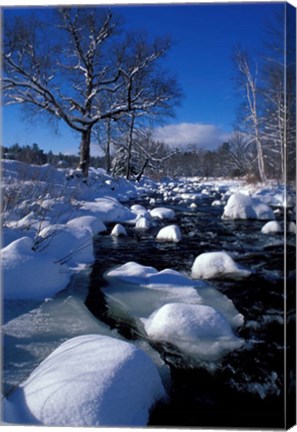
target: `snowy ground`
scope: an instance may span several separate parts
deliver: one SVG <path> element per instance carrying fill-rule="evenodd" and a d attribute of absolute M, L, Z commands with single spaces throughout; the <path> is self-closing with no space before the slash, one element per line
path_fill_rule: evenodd
<path fill-rule="evenodd" d="M 3 316 L 4 351 L 14 373 L 14 378 L 5 390 L 4 420 L 8 422 L 53 425 L 114 425 L 140 426 L 147 424 L 150 409 L 156 401 L 165 396 L 168 385 L 168 370 L 158 354 L 146 343 L 133 344 L 125 341 L 113 330 L 93 317 L 84 305 L 89 269 L 94 261 L 93 238 L 103 232 L 115 236 L 126 235 L 125 225 L 148 231 L 159 220 L 168 221 L 168 226 L 158 233 L 157 240 L 164 242 L 177 242 L 181 240 L 180 228 L 172 223 L 175 214 L 171 208 L 158 207 L 156 196 L 162 196 L 162 202 L 175 200 L 194 209 L 196 199 L 220 194 L 220 199 L 213 199 L 213 206 L 221 206 L 223 219 L 257 219 L 270 224 L 262 232 L 272 233 L 284 229 L 274 223 L 275 213 L 281 207 L 289 209 L 291 222 L 284 228 L 295 232 L 295 197 L 281 186 L 271 184 L 259 185 L 247 185 L 239 181 L 190 179 L 166 180 L 157 184 L 147 179 L 136 185 L 122 179 L 113 179 L 100 169 L 91 169 L 88 184 L 84 184 L 77 173 L 45 165 L 41 167 L 5 160 L 3 164 L 2 194 L 3 198 L 2 230 Z M 109 271 L 105 276 L 109 286 L 105 292 L 108 303 L 122 312 L 128 308 L 140 332 L 149 340 L 171 343 L 188 355 L 213 362 L 229 350 L 238 349 L 245 343 L 236 336 L 236 329 L 244 320 L 229 299 L 210 287 L 203 279 L 215 277 L 249 277 L 249 269 L 242 269 L 221 250 L 216 255 L 208 254 L 198 257 L 193 266 L 191 280 L 170 268 L 160 272 L 153 268 L 129 262 L 124 266 Z M 154 207 L 151 211 L 139 205 L 131 205 L 129 201 L 144 198 Z M 60 402 L 70 395 L 71 403 L 63 405 L 63 419 L 59 416 Z M 111 409 L 117 410 L 117 418 L 110 415 Z M 130 386 L 135 380 L 139 380 L 139 387 Z M 20 355 L 21 361 L 15 362 L 15 355 Z M 139 377 L 144 369 L 143 383 Z M 84 355 L 85 346 L 90 355 Z M 49 383 L 54 389 L 49 393 Z"/>

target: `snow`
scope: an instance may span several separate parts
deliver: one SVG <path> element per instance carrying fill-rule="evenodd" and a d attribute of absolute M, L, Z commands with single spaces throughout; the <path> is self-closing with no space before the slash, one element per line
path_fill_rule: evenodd
<path fill-rule="evenodd" d="M 265 234 L 280 233 L 282 232 L 282 229 L 280 223 L 276 221 L 269 221 L 262 227 L 261 232 Z"/>
<path fill-rule="evenodd" d="M 170 225 L 161 229 L 158 233 L 156 239 L 162 241 L 173 242 L 177 243 L 182 240 L 182 235 L 180 230 L 178 226 L 176 225 Z"/>
<path fill-rule="evenodd" d="M 236 328 L 243 324 L 243 316 L 236 309 L 231 300 L 211 286 L 201 281 L 194 281 L 190 279 L 178 272 L 170 269 L 166 269 L 159 272 L 154 267 L 144 266 L 134 262 L 130 262 L 106 272 L 104 276 L 109 285 L 103 290 L 111 311 L 115 311 L 116 315 L 120 314 L 123 318 L 130 319 L 134 319 L 139 331 L 144 332 L 143 323 L 159 309 L 170 303 L 201 305 L 206 305 L 211 307 L 218 311 L 226 320 L 232 328 Z"/>
<path fill-rule="evenodd" d="M 154 207 L 165 201 L 170 205 L 196 208 L 208 198 L 213 198 L 213 205 L 222 206 L 228 202 L 223 211 L 223 219 L 252 219 L 267 220 L 270 228 L 277 225 L 271 206 L 281 212 L 287 209 L 289 217 L 288 233 L 296 233 L 294 206 L 294 196 L 282 187 L 270 184 L 248 185 L 236 180 L 168 179 L 157 184 L 147 179 L 138 184 L 108 176 L 104 170 L 92 168 L 86 185 L 74 170 L 53 168 L 49 165 L 35 166 L 19 162 L 4 160 L 2 189 L 13 202 L 3 213 L 2 267 L 3 277 L 5 365 L 5 381 L 11 396 L 4 403 L 5 417 L 11 422 L 74 426 L 143 426 L 147 424 L 149 410 L 155 401 L 165 394 L 157 371 L 168 378 L 168 368 L 150 342 L 171 343 L 185 356 L 204 361 L 216 361 L 231 350 L 240 348 L 243 343 L 234 333 L 245 321 L 230 299 L 208 283 L 200 279 L 226 277 L 239 278 L 249 276 L 251 272 L 241 267 L 225 252 L 208 252 L 197 257 L 192 268 L 192 280 L 187 276 L 190 269 L 185 268 L 182 273 L 169 269 L 160 270 L 131 261 L 112 269 L 104 275 L 108 285 L 102 289 L 110 314 L 132 323 L 141 337 L 132 344 L 123 342 L 117 332 L 93 317 L 84 303 L 87 295 L 88 281 L 83 290 L 77 280 L 82 273 L 89 282 L 90 265 L 94 262 L 93 238 L 113 226 L 117 234 L 125 229 L 122 224 L 132 225 L 138 230 L 159 230 L 157 240 L 177 242 L 182 239 L 178 225 L 161 226 L 175 218 L 175 211 L 166 207 Z M 149 210 L 140 204 L 122 205 L 138 198 L 155 209 Z M 138 232 L 136 237 L 147 239 L 147 233 Z M 14 394 L 11 390 L 20 384 L 19 388 Z"/>
<path fill-rule="evenodd" d="M 237 264 L 234 261 L 230 255 L 223 251 L 217 252 L 209 252 L 201 254 L 196 258 L 193 264 L 192 269 L 192 277 L 196 279 L 228 278 L 235 279 L 239 279 L 250 276 L 251 272 L 249 270 L 242 268 Z"/>
<path fill-rule="evenodd" d="M 137 217 L 136 224 L 135 223 L 135 228 L 141 230 L 146 230 L 150 229 L 151 225 L 151 224 L 147 217 L 143 216 L 139 216 L 141 217 Z"/>
<path fill-rule="evenodd" d="M 9 399 L 10 408 L 6 413 L 5 421 L 25 424 L 29 423 L 56 426 L 145 426 L 148 421 L 150 408 L 161 398 L 165 398 L 165 391 L 156 367 L 148 356 L 133 344 L 106 336 L 94 335 L 84 335 L 69 340 L 62 344 L 51 354 L 33 371 L 29 377 Z"/>
<path fill-rule="evenodd" d="M 43 299 L 53 295 L 65 288 L 69 282 L 71 274 L 66 267 L 57 263 L 53 262 L 52 258 L 33 251 L 33 242 L 31 238 L 27 237 L 22 237 L 2 249 L 2 263 L 3 289 L 4 299 Z"/>
<path fill-rule="evenodd" d="M 127 236 L 127 234 L 126 230 L 124 226 L 120 224 L 116 224 L 112 230 L 111 235 L 116 237 L 123 236 Z"/>
<path fill-rule="evenodd" d="M 243 341 L 236 337 L 233 333 L 229 324 L 222 314 L 211 307 L 203 305 L 193 305 L 178 303 L 168 303 L 155 312 L 146 321 L 144 319 L 145 329 L 149 337 L 155 341 L 171 343 L 176 346 L 183 352 L 189 355 L 196 355 L 205 360 L 215 360 L 229 350 L 237 349 L 243 345 Z"/>
<path fill-rule="evenodd" d="M 274 220 L 275 216 L 271 208 L 267 205 L 258 199 L 248 196 L 242 193 L 236 193 L 231 195 L 228 201 L 226 206 L 224 208 L 223 219 L 249 219 L 270 220 Z"/>
<path fill-rule="evenodd" d="M 133 218 L 133 213 L 128 209 L 119 203 L 115 198 L 107 197 L 101 197 L 103 198 L 98 198 L 93 201 L 86 202 L 81 206 L 80 210 L 82 215 L 92 215 L 99 219 L 104 223 L 116 221 L 121 222 Z"/>
<path fill-rule="evenodd" d="M 154 218 L 159 219 L 170 219 L 170 220 L 174 219 L 175 215 L 175 212 L 171 209 L 163 207 L 156 207 L 150 211 L 150 215 Z"/>
<path fill-rule="evenodd" d="M 51 256 L 54 262 L 66 262 L 70 265 L 74 265 L 78 263 L 91 264 L 94 262 L 92 231 L 86 225 L 84 229 L 78 226 L 79 221 L 74 221 L 73 223 L 63 225 L 61 224 L 53 224 L 48 227 L 41 230 L 35 241 L 37 245 L 36 250 L 48 256 Z"/>

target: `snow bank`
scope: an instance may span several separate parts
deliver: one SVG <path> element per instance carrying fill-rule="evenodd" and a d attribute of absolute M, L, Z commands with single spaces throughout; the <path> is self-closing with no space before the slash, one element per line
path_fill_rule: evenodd
<path fill-rule="evenodd" d="M 117 199 L 109 197 L 101 197 L 103 198 L 98 198 L 94 201 L 88 201 L 83 204 L 80 209 L 81 215 L 92 215 L 99 219 L 104 223 L 119 221 L 119 222 L 134 218 L 136 216 L 131 211 L 119 203 Z"/>
<path fill-rule="evenodd" d="M 143 320 L 147 334 L 152 339 L 161 342 L 167 342 L 176 346 L 183 352 L 189 355 L 194 355 L 204 360 L 215 360 L 228 351 L 238 348 L 243 344 L 243 341 L 237 338 L 233 333 L 229 324 L 222 314 L 211 307 L 203 305 L 193 305 L 178 303 L 170 303 L 162 307 L 154 313 L 147 320 Z"/>
<path fill-rule="evenodd" d="M 261 232 L 265 234 L 276 233 L 281 233 L 282 231 L 282 229 L 280 223 L 276 221 L 269 221 L 262 227 Z"/>
<path fill-rule="evenodd" d="M 79 238 L 84 237 L 87 232 L 91 235 L 94 236 L 102 232 L 105 232 L 107 229 L 103 222 L 95 217 L 93 216 L 80 216 L 82 217 L 77 217 L 68 221 L 66 225 L 71 228 L 74 233 L 78 239 Z"/>
<path fill-rule="evenodd" d="M 175 212 L 171 209 L 163 207 L 158 207 L 156 208 L 155 208 L 150 211 L 150 215 L 154 218 L 159 219 L 174 219 L 175 215 Z"/>
<path fill-rule="evenodd" d="M 238 192 L 230 196 L 226 206 L 225 205 L 224 212 L 222 218 L 225 219 L 249 219 L 270 220 L 274 220 L 275 216 L 272 210 L 269 206 L 257 199 Z"/>
<path fill-rule="evenodd" d="M 96 335 L 86 335 L 71 339 L 61 345 L 34 370 L 30 376 L 9 399 L 10 407 L 5 417 L 6 422 L 37 423 L 54 426 L 145 426 L 148 421 L 150 408 L 159 399 L 165 396 L 165 391 L 156 368 L 150 358 L 141 350 L 129 343 L 109 337 Z"/>
<path fill-rule="evenodd" d="M 198 256 L 195 260 L 192 267 L 192 277 L 196 279 L 226 278 L 239 279 L 250 276 L 251 272 L 248 270 L 242 268 L 234 262 L 234 261 L 224 250 L 219 252 L 214 252 L 204 253 Z"/>
<path fill-rule="evenodd" d="M 27 237 L 22 237 L 2 249 L 2 261 L 3 289 L 4 299 L 35 299 L 39 300 L 53 295 L 66 287 L 69 282 L 71 274 L 64 266 L 53 262 L 51 257 L 45 256 L 32 250 L 33 242 L 31 238 Z"/>
<path fill-rule="evenodd" d="M 177 242 L 181 241 L 182 237 L 181 231 L 177 225 L 170 225 L 161 229 L 158 233 L 156 239 L 158 240 L 172 242 Z"/>
<path fill-rule="evenodd" d="M 45 255 L 52 257 L 52 260 L 56 262 L 68 263 L 70 265 L 75 265 L 79 263 L 88 264 L 93 263 L 94 259 L 92 233 L 92 228 L 87 226 L 83 227 L 78 226 L 80 222 L 77 220 L 67 225 L 57 224 L 53 224 L 45 228 L 41 231 L 36 239 L 37 244 L 36 249 Z"/>

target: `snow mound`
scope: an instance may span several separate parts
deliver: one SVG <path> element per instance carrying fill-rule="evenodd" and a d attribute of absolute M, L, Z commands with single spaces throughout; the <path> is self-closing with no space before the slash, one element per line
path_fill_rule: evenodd
<path fill-rule="evenodd" d="M 170 219 L 170 220 L 174 219 L 175 215 L 175 212 L 171 209 L 163 207 L 156 207 L 150 211 L 150 215 L 154 218 L 163 220 L 164 219 Z"/>
<path fill-rule="evenodd" d="M 223 315 L 211 307 L 203 305 L 193 305 L 178 303 L 170 303 L 163 306 L 144 321 L 145 329 L 150 338 L 157 341 L 170 343 L 176 346 L 182 351 L 188 354 L 197 356 L 204 360 L 215 360 L 228 351 L 238 348 L 242 345 L 243 341 L 238 338 L 234 335 L 228 322 Z"/>
<path fill-rule="evenodd" d="M 262 227 L 261 232 L 265 234 L 276 233 L 281 233 L 282 231 L 282 229 L 280 223 L 276 221 L 269 221 Z"/>
<path fill-rule="evenodd" d="M 288 226 L 288 231 L 289 233 L 296 234 L 296 225 L 295 223 L 291 221 Z"/>
<path fill-rule="evenodd" d="M 69 282 L 71 273 L 66 268 L 59 264 L 53 262 L 52 258 L 33 251 L 33 242 L 31 238 L 27 237 L 22 237 L 2 249 L 2 261 L 3 289 L 4 299 L 33 299 L 40 300 L 53 295 L 65 288 Z"/>
<path fill-rule="evenodd" d="M 53 261 L 75 265 L 79 263 L 90 264 L 94 262 L 93 243 L 92 239 L 93 235 L 93 229 L 89 220 L 89 226 L 80 226 L 81 221 L 77 220 L 73 220 L 67 224 L 53 224 L 41 230 L 41 231 L 36 239 L 36 249 L 42 253 L 52 257 Z"/>
<path fill-rule="evenodd" d="M 144 351 L 129 343 L 106 336 L 94 335 L 86 335 L 73 338 L 62 344 L 35 369 L 30 376 L 9 399 L 13 406 L 14 410 L 10 409 L 10 413 L 17 411 L 22 414 L 15 420 L 30 423 L 35 416 L 35 423 L 56 426 L 144 426 L 148 423 L 149 410 L 156 401 L 166 395 L 155 365 Z M 11 422 L 15 421 L 14 415 L 8 415 L 6 421 Z"/>
<path fill-rule="evenodd" d="M 158 240 L 172 242 L 177 242 L 181 241 L 182 237 L 181 231 L 177 225 L 170 225 L 161 229 L 158 233 L 156 239 Z"/>
<path fill-rule="evenodd" d="M 127 236 L 127 234 L 126 230 L 124 226 L 120 224 L 116 224 L 112 230 L 111 232 L 111 236 L 119 237 L 120 236 Z"/>
<path fill-rule="evenodd" d="M 136 229 L 146 230 L 150 229 L 150 227 L 151 225 L 149 220 L 145 216 L 141 216 L 137 218 L 135 226 Z"/>
<path fill-rule="evenodd" d="M 260 201 L 260 200 L 238 192 L 230 196 L 229 200 L 224 208 L 223 219 L 249 219 L 270 220 L 274 220 L 275 216 L 271 208 L 266 204 Z"/>
<path fill-rule="evenodd" d="M 225 251 L 221 251 L 219 252 L 212 252 L 204 253 L 198 256 L 195 260 L 192 267 L 192 277 L 196 279 L 226 278 L 239 279 L 250 276 L 251 272 L 248 270 L 242 268 L 237 264 L 234 261 Z"/>

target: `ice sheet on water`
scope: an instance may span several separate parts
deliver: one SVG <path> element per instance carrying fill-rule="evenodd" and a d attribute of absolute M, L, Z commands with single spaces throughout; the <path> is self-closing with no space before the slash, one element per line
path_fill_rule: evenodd
<path fill-rule="evenodd" d="M 69 338 L 87 333 L 115 335 L 106 325 L 94 318 L 84 304 L 85 293 L 79 294 L 79 290 L 85 290 L 78 285 L 85 282 L 76 281 L 77 292 L 73 296 L 71 288 L 52 299 L 48 299 L 39 305 L 35 303 L 29 302 L 26 309 L 23 303 L 19 305 L 19 315 L 16 316 L 17 311 L 15 309 L 16 305 L 15 300 L 11 301 L 6 301 L 4 305 L 6 311 L 11 309 L 12 313 L 7 316 L 6 323 L 3 327 L 4 356 L 5 356 L 3 376 L 7 389 L 11 388 L 21 381 L 52 351 L 62 342 Z"/>
<path fill-rule="evenodd" d="M 156 311 L 161 309 L 167 305 L 172 303 L 185 305 L 202 305 L 213 308 L 217 313 L 222 315 L 229 328 L 236 328 L 243 324 L 243 317 L 235 308 L 232 301 L 212 287 L 203 282 L 190 280 L 178 272 L 168 269 L 158 272 L 154 267 L 146 267 L 134 262 L 130 262 L 109 271 L 104 275 L 109 285 L 103 290 L 111 310 L 114 311 L 114 316 L 121 315 L 121 319 L 134 319 L 139 331 L 145 334 L 144 326 L 148 319 L 150 319 Z M 209 358 L 215 357 L 216 348 L 206 344 L 203 353 L 209 346 Z M 185 342 L 183 348 L 192 354 L 199 354 L 198 351 L 193 352 Z M 228 346 L 236 347 L 240 346 L 236 343 Z"/>

